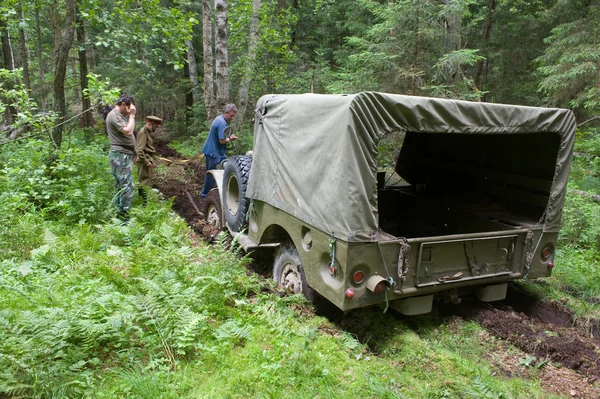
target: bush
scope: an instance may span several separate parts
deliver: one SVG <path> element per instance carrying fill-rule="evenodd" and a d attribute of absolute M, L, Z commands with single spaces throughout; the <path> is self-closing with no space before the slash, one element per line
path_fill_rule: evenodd
<path fill-rule="evenodd" d="M 13 143 L 0 157 L 0 211 L 5 214 L 22 215 L 24 210 L 40 213 L 47 219 L 57 220 L 64 219 L 71 223 L 97 222 L 109 217 L 113 193 L 112 180 L 104 147 L 106 143 L 106 137 L 99 137 L 94 141 L 84 146 L 82 142 L 89 141 L 89 136 L 82 134 L 73 138 L 72 146 L 59 152 L 54 152 L 46 142 L 34 140 L 23 143 Z"/>
<path fill-rule="evenodd" d="M 561 244 L 573 246 L 580 248 L 592 248 L 600 250 L 600 205 L 587 198 L 570 191 L 567 195 L 565 205 L 563 212 L 562 226 L 559 238 Z"/>

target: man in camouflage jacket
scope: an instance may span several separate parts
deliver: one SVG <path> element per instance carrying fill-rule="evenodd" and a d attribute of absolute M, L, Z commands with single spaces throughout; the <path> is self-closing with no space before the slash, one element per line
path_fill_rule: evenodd
<path fill-rule="evenodd" d="M 147 190 L 152 186 L 152 174 L 154 163 L 154 159 L 156 151 L 153 145 L 153 139 L 151 135 L 162 122 L 160 118 L 151 115 L 146 117 L 146 124 L 137 132 L 135 148 L 136 158 L 136 162 L 138 169 L 138 192 L 143 201 L 143 205 L 147 206 Z"/>

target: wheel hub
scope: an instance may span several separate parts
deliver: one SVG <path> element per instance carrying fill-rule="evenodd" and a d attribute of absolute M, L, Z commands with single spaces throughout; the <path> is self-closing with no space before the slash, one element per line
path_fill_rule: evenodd
<path fill-rule="evenodd" d="M 282 269 L 281 278 L 281 284 L 283 288 L 288 289 L 297 294 L 302 293 L 302 281 L 301 274 L 298 268 L 298 266 L 292 263 L 286 263 Z"/>
<path fill-rule="evenodd" d="M 206 219 L 209 225 L 214 226 L 212 227 L 220 228 L 220 216 L 215 206 L 211 204 L 208 208 L 207 212 L 208 214 Z"/>

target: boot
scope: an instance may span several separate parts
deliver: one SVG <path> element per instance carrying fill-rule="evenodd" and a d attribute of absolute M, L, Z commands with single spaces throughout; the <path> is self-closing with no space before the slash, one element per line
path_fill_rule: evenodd
<path fill-rule="evenodd" d="M 121 211 L 117 213 L 117 218 L 121 220 L 124 225 L 128 223 L 129 221 L 129 213 L 126 211 Z"/>
<path fill-rule="evenodd" d="M 142 206 L 144 207 L 147 206 L 148 201 L 147 200 L 147 193 L 144 187 L 139 187 L 138 189 L 138 193 L 141 198 L 142 198 L 143 202 Z"/>

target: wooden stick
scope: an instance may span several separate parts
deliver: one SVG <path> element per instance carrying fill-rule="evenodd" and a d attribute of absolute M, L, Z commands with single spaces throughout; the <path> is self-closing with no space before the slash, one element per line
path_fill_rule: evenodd
<path fill-rule="evenodd" d="M 594 120 L 599 119 L 600 119 L 600 116 L 597 116 L 593 117 L 589 119 L 578 124 L 578 127 L 588 123 Z"/>
<path fill-rule="evenodd" d="M 200 212 L 200 211 L 195 203 L 191 194 L 187 191 L 186 192 L 189 200 L 198 214 L 198 215 L 203 216 L 202 212 Z"/>

